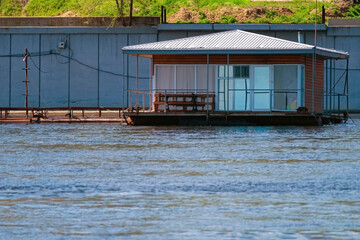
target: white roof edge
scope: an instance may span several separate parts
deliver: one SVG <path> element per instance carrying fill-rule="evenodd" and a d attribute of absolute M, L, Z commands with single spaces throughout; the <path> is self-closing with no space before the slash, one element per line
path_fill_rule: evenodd
<path fill-rule="evenodd" d="M 237 29 L 233 30 L 213 33 L 205 35 L 195 36 L 171 40 L 127 46 L 122 48 L 123 52 L 129 54 L 204 54 L 208 53 L 215 54 L 290 54 L 294 53 L 301 54 L 305 54 L 314 53 L 315 47 L 312 45 L 291 41 Z M 327 57 L 340 59 L 349 57 L 349 53 L 332 49 L 320 47 L 316 47 L 316 54 Z"/>

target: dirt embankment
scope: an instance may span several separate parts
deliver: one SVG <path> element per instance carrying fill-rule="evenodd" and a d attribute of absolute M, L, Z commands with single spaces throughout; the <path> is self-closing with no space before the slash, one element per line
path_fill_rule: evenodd
<path fill-rule="evenodd" d="M 170 23 L 185 22 L 192 22 L 196 23 L 205 18 L 213 23 L 220 22 L 223 17 L 234 17 L 237 23 L 243 23 L 249 21 L 254 22 L 258 19 L 263 18 L 274 17 L 271 15 L 279 16 L 283 15 L 287 17 L 291 16 L 293 14 L 293 10 L 289 8 L 283 7 L 262 7 L 242 8 L 238 7 L 230 8 L 225 7 L 215 10 L 202 10 L 202 14 L 198 11 L 187 8 L 181 8 L 175 13 L 168 17 L 167 21 Z M 346 11 L 348 10 L 348 6 L 342 6 L 326 9 L 325 13 L 326 17 L 343 17 Z M 321 15 L 321 9 L 318 9 L 318 15 Z M 315 13 L 315 9 L 308 14 Z"/>
<path fill-rule="evenodd" d="M 230 8 L 224 7 L 215 11 L 205 10 L 201 12 L 205 13 L 203 17 L 198 11 L 192 10 L 188 8 L 181 8 L 175 13 L 168 17 L 168 22 L 170 23 L 183 22 L 187 22 L 191 21 L 197 23 L 202 17 L 207 19 L 211 22 L 215 22 L 220 21 L 223 16 L 227 17 L 231 16 L 235 18 L 238 23 L 244 22 L 247 20 L 255 20 L 264 17 L 267 12 L 272 11 L 276 11 L 277 14 L 280 15 L 290 16 L 293 12 L 289 9 L 284 7 L 264 7 L 242 8 L 238 7 Z"/>

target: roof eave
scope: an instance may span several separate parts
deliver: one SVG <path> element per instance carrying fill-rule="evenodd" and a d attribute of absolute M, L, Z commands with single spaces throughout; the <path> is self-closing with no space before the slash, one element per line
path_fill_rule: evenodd
<path fill-rule="evenodd" d="M 277 50 L 261 49 L 251 50 L 253 49 L 245 50 L 199 50 L 195 49 L 187 50 L 143 50 L 145 49 L 139 50 L 123 49 L 123 53 L 125 54 L 136 55 L 160 55 L 165 54 L 163 55 L 172 54 L 202 54 L 200 55 L 209 54 L 235 54 L 240 55 L 257 54 L 255 55 L 262 54 L 309 54 L 313 53 L 313 49 L 301 49 Z"/>
<path fill-rule="evenodd" d="M 180 54 L 190 54 L 194 55 L 197 54 L 201 55 L 208 54 L 218 55 L 225 54 L 248 55 L 271 54 L 314 54 L 314 48 L 310 48 L 308 49 L 287 49 L 283 50 L 273 49 L 260 49 L 238 50 L 225 49 L 219 50 L 192 49 L 186 50 L 175 50 L 177 49 L 171 50 L 168 49 L 164 50 L 158 50 L 136 49 L 137 50 L 131 49 L 123 49 L 124 54 L 144 56 L 145 54 L 148 58 L 149 55 L 157 55 Z M 316 54 L 322 56 L 329 58 L 338 59 L 345 59 L 350 57 L 348 53 L 335 52 L 331 51 L 327 51 L 323 49 L 316 48 Z"/>
<path fill-rule="evenodd" d="M 329 51 L 322 49 L 316 48 L 316 50 L 315 51 L 317 55 L 320 55 L 328 58 L 335 59 L 345 59 L 349 58 L 349 54 L 345 52 L 341 52 Z"/>

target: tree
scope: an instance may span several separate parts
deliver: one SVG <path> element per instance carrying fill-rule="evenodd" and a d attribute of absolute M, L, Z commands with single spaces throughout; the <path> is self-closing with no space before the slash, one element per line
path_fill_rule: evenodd
<path fill-rule="evenodd" d="M 116 2 L 118 12 L 122 22 L 122 25 L 125 26 L 124 11 L 124 0 L 120 0 L 120 2 L 119 4 L 119 0 L 115 0 Z M 133 0 L 130 0 L 129 13 L 129 26 L 133 25 L 132 24 L 132 20 L 133 6 Z"/>
<path fill-rule="evenodd" d="M 123 10 L 124 6 L 124 0 L 120 0 L 120 5 L 118 0 L 115 0 L 116 2 L 117 7 L 119 15 L 119 16 L 121 19 L 122 25 L 125 26 L 124 14 Z"/>

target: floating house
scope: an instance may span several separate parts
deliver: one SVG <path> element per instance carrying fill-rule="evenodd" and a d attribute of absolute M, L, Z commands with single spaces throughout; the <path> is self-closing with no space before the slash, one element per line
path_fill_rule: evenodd
<path fill-rule="evenodd" d="M 134 104 L 124 114 L 128 124 L 135 125 L 317 125 L 342 122 L 346 120 L 348 101 L 347 69 L 349 53 L 276 38 L 239 30 L 235 30 L 205 35 L 124 47 L 123 53 L 151 59 L 152 72 L 149 81 L 149 89 L 129 89 L 129 102 Z M 331 77 L 333 61 L 345 60 L 346 70 L 337 82 Z M 339 82 L 343 83 L 343 89 L 341 93 L 335 91 Z M 333 101 L 337 101 L 338 109 L 333 109 Z"/>

